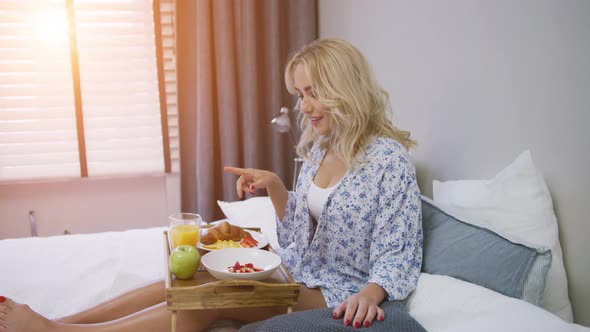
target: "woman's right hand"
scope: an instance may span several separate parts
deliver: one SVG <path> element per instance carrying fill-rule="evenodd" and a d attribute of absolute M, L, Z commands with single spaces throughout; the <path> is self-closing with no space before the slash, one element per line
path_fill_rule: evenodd
<path fill-rule="evenodd" d="M 239 175 L 236 185 L 237 195 L 239 199 L 242 199 L 244 191 L 254 194 L 254 189 L 266 189 L 275 209 L 276 214 L 281 221 L 284 217 L 286 205 L 288 198 L 288 191 L 278 175 L 270 171 L 247 168 L 241 168 L 226 166 L 223 171 Z"/>
<path fill-rule="evenodd" d="M 276 174 L 272 172 L 264 170 L 248 168 L 241 168 L 226 166 L 223 171 L 239 175 L 236 185 L 237 195 L 239 199 L 243 199 L 243 191 L 251 193 L 249 194 L 254 194 L 254 190 L 263 188 L 267 189 L 278 181 L 282 183 L 282 182 Z"/>

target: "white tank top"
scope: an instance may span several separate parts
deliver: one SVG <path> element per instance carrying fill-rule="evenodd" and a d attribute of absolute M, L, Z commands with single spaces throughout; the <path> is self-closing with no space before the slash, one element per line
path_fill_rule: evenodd
<path fill-rule="evenodd" d="M 333 186 L 326 188 L 321 188 L 316 186 L 312 180 L 308 193 L 308 207 L 310 214 L 316 222 L 318 220 L 325 205 L 330 195 L 335 189 L 338 186 L 339 182 Z"/>

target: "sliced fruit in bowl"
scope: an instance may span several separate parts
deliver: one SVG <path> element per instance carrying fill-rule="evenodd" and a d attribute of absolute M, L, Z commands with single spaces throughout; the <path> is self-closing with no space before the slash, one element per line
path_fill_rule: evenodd
<path fill-rule="evenodd" d="M 267 278 L 279 267 L 282 261 L 279 255 L 269 251 L 251 248 L 240 249 L 234 248 L 229 248 L 209 252 L 202 257 L 201 261 L 210 274 L 219 279 L 226 280 L 263 280 Z"/>

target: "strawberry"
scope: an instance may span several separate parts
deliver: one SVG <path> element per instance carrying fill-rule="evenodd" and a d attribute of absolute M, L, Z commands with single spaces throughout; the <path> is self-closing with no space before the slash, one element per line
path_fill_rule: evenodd
<path fill-rule="evenodd" d="M 240 242 L 240 244 L 244 247 L 257 247 L 258 245 L 258 241 L 257 241 L 253 238 L 250 236 L 244 236 Z"/>
<path fill-rule="evenodd" d="M 265 269 L 255 267 L 252 263 L 247 263 L 243 265 L 240 265 L 238 261 L 232 266 L 228 267 L 228 271 L 234 273 L 242 273 L 259 272 L 264 270 Z"/>

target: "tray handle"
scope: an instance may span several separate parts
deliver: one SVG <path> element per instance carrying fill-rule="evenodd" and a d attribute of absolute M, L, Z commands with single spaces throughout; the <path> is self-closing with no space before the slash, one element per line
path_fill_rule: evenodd
<path fill-rule="evenodd" d="M 213 281 L 197 286 L 198 287 L 243 287 L 247 286 L 251 287 L 256 288 L 256 287 L 273 285 L 274 284 L 265 283 L 260 281 L 252 280 L 217 280 Z M 276 284 L 279 285 L 281 284 Z"/>

